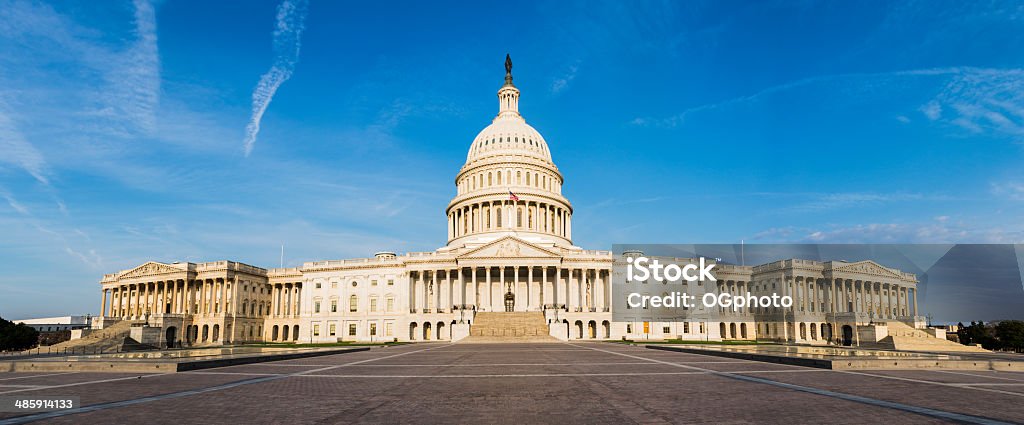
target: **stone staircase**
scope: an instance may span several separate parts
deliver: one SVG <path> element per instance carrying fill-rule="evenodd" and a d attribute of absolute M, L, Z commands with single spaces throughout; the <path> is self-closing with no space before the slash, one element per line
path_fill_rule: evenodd
<path fill-rule="evenodd" d="M 40 347 L 38 352 L 43 353 L 49 352 L 56 353 L 76 353 L 86 354 L 144 350 L 154 348 L 139 343 L 130 338 L 131 326 L 140 322 L 124 320 L 103 329 L 89 333 L 81 338 L 67 341 L 49 346 Z M 35 353 L 35 348 L 30 352 Z"/>
<path fill-rule="evenodd" d="M 550 335 L 549 328 L 542 312 L 477 312 L 470 330 L 470 336 L 459 341 L 469 343 L 514 343 L 537 342 L 560 342 Z"/>
<path fill-rule="evenodd" d="M 904 323 L 896 321 L 887 322 L 888 330 L 888 336 L 874 343 L 862 343 L 861 348 L 868 348 L 907 351 L 940 352 L 964 352 L 985 353 L 990 351 L 977 347 L 965 345 L 934 336 L 922 330 L 914 328 Z"/>

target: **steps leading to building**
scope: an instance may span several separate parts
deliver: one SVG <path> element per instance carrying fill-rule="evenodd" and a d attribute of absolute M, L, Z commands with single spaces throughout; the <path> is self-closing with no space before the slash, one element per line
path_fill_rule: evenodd
<path fill-rule="evenodd" d="M 80 338 L 67 341 L 54 345 L 39 348 L 40 352 L 65 352 L 99 353 L 151 349 L 152 347 L 142 345 L 130 338 L 131 326 L 140 322 L 124 320 L 103 329 L 92 332 Z M 29 351 L 35 352 L 35 349 Z"/>
<path fill-rule="evenodd" d="M 551 335 L 543 313 L 539 312 L 477 312 L 470 330 L 470 336 L 459 342 L 478 343 L 531 342 L 560 342 Z"/>
<path fill-rule="evenodd" d="M 965 345 L 934 336 L 922 330 L 914 328 L 904 323 L 896 321 L 887 322 L 888 336 L 874 343 L 862 343 L 861 348 L 869 348 L 906 351 L 949 352 L 970 352 L 983 353 L 988 351 L 978 347 Z"/>

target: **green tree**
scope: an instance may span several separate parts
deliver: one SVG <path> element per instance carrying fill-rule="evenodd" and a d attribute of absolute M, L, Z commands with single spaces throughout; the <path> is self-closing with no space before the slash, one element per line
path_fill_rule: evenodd
<path fill-rule="evenodd" d="M 976 322 L 972 321 L 970 325 L 962 328 L 958 332 L 958 338 L 962 344 L 969 345 L 981 344 L 985 349 L 999 349 L 999 342 L 995 335 L 994 327 L 986 325 L 985 323 L 980 321 Z"/>
<path fill-rule="evenodd" d="M 17 324 L 0 318 L 0 351 L 7 351 L 22 350 L 34 347 L 37 343 L 39 334 L 35 329 L 22 323 Z"/>
<path fill-rule="evenodd" d="M 1019 352 L 1024 351 L 1024 321 L 1012 320 L 1007 320 L 998 323 L 995 327 L 995 335 L 999 342 L 1000 349 L 1010 349 Z"/>

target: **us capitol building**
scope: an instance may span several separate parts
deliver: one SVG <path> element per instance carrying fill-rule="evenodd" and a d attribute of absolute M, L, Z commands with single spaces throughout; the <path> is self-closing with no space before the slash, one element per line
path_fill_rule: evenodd
<path fill-rule="evenodd" d="M 676 338 L 700 340 L 743 339 L 783 340 L 815 344 L 856 344 L 865 334 L 862 329 L 881 318 L 917 325 L 916 276 L 867 261 L 852 263 L 791 259 L 753 267 L 721 265 L 716 290 L 737 293 L 782 293 L 794 296 L 794 307 L 783 313 L 749 310 L 694 313 L 693 320 L 664 322 L 612 321 L 611 306 L 612 252 L 583 249 L 572 244 L 573 205 L 563 194 L 564 177 L 553 161 L 547 142 L 519 113 L 519 91 L 512 82 L 511 62 L 507 57 L 505 82 L 498 91 L 499 114 L 472 140 L 465 163 L 455 176 L 456 194 L 447 206 L 447 245 L 432 252 L 379 252 L 368 258 L 305 262 L 301 267 L 267 269 L 231 261 L 196 263 L 162 263 L 153 261 L 102 277 L 102 312 L 94 321 L 94 329 L 145 321 L 149 343 L 160 346 L 196 346 L 248 342 L 414 341 L 529 336 L 544 339 L 659 339 Z M 502 330 L 501 320 L 512 320 L 520 325 Z"/>

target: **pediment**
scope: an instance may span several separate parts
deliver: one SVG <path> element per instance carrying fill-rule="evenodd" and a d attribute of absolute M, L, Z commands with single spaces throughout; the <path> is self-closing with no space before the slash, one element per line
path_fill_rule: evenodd
<path fill-rule="evenodd" d="M 184 270 L 170 265 L 153 261 L 150 261 L 130 270 L 124 272 L 120 274 L 119 278 L 123 278 L 140 277 L 154 275 L 183 272 Z"/>
<path fill-rule="evenodd" d="M 879 276 L 885 276 L 897 278 L 901 278 L 901 275 L 871 260 L 864 260 L 866 261 L 861 261 L 837 266 L 836 263 L 833 263 L 833 271 L 868 274 Z"/>
<path fill-rule="evenodd" d="M 471 250 L 459 256 L 458 259 L 489 258 L 561 258 L 560 253 L 551 250 L 511 236 L 506 236 Z"/>

